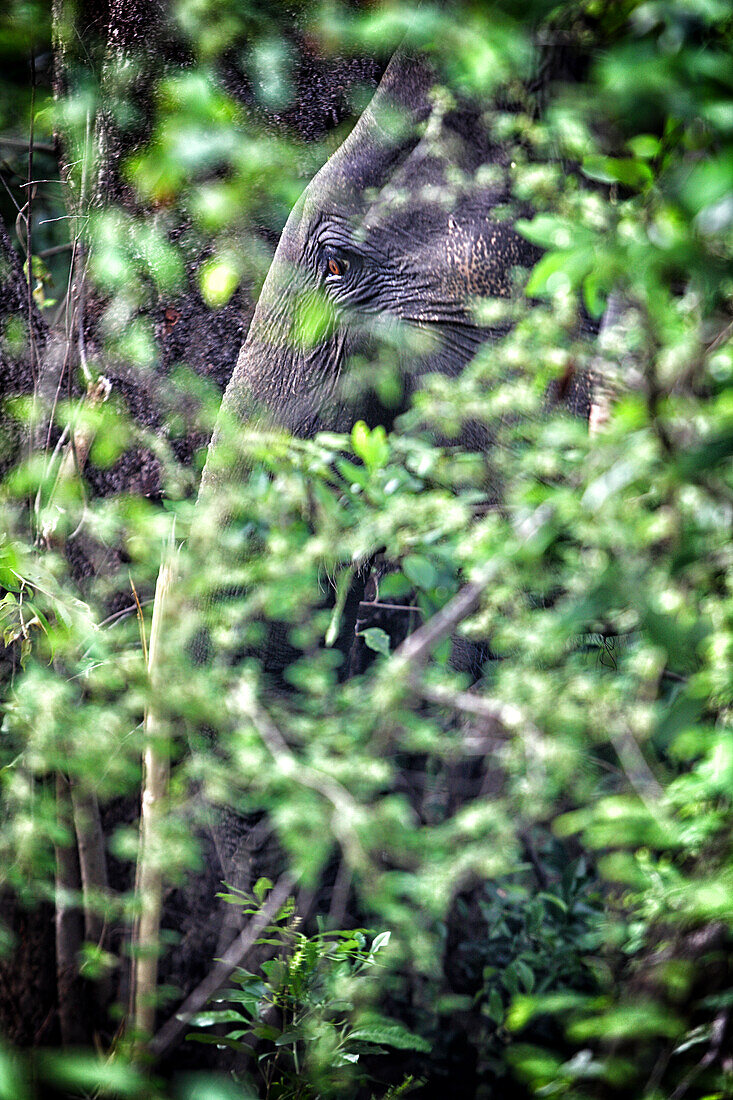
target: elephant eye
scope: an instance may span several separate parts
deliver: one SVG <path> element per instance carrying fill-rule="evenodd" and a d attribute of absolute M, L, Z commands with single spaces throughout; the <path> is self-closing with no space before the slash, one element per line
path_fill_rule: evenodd
<path fill-rule="evenodd" d="M 330 275 L 336 277 L 342 277 L 350 265 L 348 260 L 342 257 L 329 256 L 327 263 L 327 270 Z"/>

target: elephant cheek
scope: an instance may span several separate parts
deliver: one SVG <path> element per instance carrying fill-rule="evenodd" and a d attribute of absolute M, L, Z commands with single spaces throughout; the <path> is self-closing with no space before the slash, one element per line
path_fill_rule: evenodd
<path fill-rule="evenodd" d="M 337 332 L 331 332 L 327 339 L 312 343 L 301 339 L 302 333 L 292 326 L 283 332 L 253 334 L 243 348 L 238 370 L 246 394 L 244 419 L 250 423 L 280 428 L 300 437 L 309 437 L 322 428 L 337 429 L 336 395 L 343 357 L 342 342 Z"/>

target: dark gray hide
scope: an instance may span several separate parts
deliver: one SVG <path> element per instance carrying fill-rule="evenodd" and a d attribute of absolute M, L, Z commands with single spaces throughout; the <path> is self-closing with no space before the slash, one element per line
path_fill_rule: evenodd
<path fill-rule="evenodd" d="M 445 104 L 446 95 L 434 94 L 435 75 L 423 61 L 398 53 L 392 60 L 373 99 L 347 140 L 311 181 L 288 219 L 223 401 L 222 416 L 264 426 L 279 426 L 305 438 L 321 429 L 347 430 L 357 418 L 388 424 L 395 414 L 352 383 L 348 366 L 358 356 L 375 359 L 380 341 L 397 350 L 408 396 L 416 376 L 430 369 L 456 375 L 493 333 L 477 324 L 472 307 L 479 297 L 508 297 L 512 292 L 512 271 L 517 265 L 532 266 L 539 252 L 516 234 L 509 223 L 492 218 L 492 210 L 508 198 L 506 152 L 490 142 L 479 109 Z M 204 493 L 225 478 L 217 458 L 218 428 L 211 444 L 202 485 Z M 242 472 L 228 468 L 227 478 Z"/>

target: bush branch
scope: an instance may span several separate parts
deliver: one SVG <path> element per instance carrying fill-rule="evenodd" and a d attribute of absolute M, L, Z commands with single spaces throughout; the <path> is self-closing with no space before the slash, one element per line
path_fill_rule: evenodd
<path fill-rule="evenodd" d="M 206 1004 L 228 979 L 234 970 L 241 965 L 261 934 L 274 918 L 287 900 L 296 880 L 292 873 L 287 872 L 279 880 L 270 893 L 265 904 L 233 941 L 217 964 L 189 996 L 173 1017 L 164 1024 L 149 1044 L 149 1051 L 158 1060 L 172 1050 L 180 1041 L 191 1020 Z"/>

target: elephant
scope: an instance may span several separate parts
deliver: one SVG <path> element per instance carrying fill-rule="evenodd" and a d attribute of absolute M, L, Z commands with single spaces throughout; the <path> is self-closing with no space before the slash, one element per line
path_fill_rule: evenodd
<path fill-rule="evenodd" d="M 498 211 L 511 197 L 509 152 L 491 139 L 479 103 L 455 99 L 437 84 L 435 71 L 425 59 L 402 50 L 393 55 L 373 99 L 346 140 L 306 187 L 285 225 L 223 401 L 202 477 L 199 505 L 226 498 L 226 487 L 244 475 L 245 459 L 232 455 L 225 442 L 231 422 L 267 429 L 282 429 L 304 439 L 323 431 L 347 432 L 357 419 L 390 427 L 425 373 L 436 371 L 455 378 L 483 346 L 506 333 L 506 327 L 481 323 L 474 306 L 483 298 L 508 300 L 517 293 L 517 269 L 530 269 L 541 255 Z M 396 354 L 404 391 L 397 407 L 390 407 L 361 386 L 351 367 L 355 360 L 377 356 L 381 345 Z M 354 668 L 356 624 L 368 577 L 368 568 L 356 577 L 341 612 L 337 646 L 343 654 L 342 676 Z M 289 690 L 281 674 L 299 653 L 289 645 L 287 626 L 271 622 L 259 662 L 279 690 Z M 217 832 L 223 866 L 235 865 L 243 832 L 233 813 Z M 483 646 L 455 641 L 454 666 L 478 672 L 486 652 Z M 484 425 L 467 424 L 462 441 L 476 451 L 491 445 Z M 208 648 L 203 630 L 198 659 Z"/>
<path fill-rule="evenodd" d="M 437 76 L 425 59 L 399 50 L 392 58 L 372 100 L 347 138 L 306 187 L 285 225 L 223 401 L 202 477 L 198 507 L 226 497 L 226 488 L 244 475 L 244 459 L 232 456 L 226 443 L 231 422 L 283 430 L 307 439 L 322 430 L 346 432 L 357 419 L 390 427 L 423 373 L 436 370 L 454 377 L 498 331 L 478 322 L 473 305 L 481 297 L 509 298 L 514 292 L 514 268 L 533 266 L 540 253 L 506 221 L 492 216 L 492 211 L 509 198 L 508 153 L 490 140 L 476 105 L 449 103 L 446 93 L 435 90 Z M 360 387 L 349 368 L 357 357 L 374 357 L 386 344 L 397 357 L 404 390 L 400 404 L 391 408 Z M 224 811 L 215 830 L 216 844 L 227 879 L 245 885 L 251 873 L 242 863 L 248 828 L 237 814 Z M 296 656 L 284 624 L 270 623 L 259 663 L 279 690 L 289 690 L 281 675 Z M 342 675 L 348 672 L 368 569 L 354 580 L 342 612 L 336 648 L 342 650 Z M 197 663 L 209 658 L 206 630 L 199 630 L 195 646 Z M 487 444 L 476 426 L 468 443 L 475 448 Z"/>
<path fill-rule="evenodd" d="M 455 378 L 483 347 L 505 334 L 506 326 L 483 323 L 475 307 L 483 298 L 508 300 L 518 293 L 517 269 L 532 269 L 542 252 L 522 237 L 501 210 L 511 198 L 510 153 L 492 139 L 478 103 L 455 98 L 438 85 L 435 71 L 425 58 L 400 50 L 393 56 L 372 100 L 347 138 L 306 187 L 285 225 L 226 392 L 209 448 L 199 495 L 201 539 L 209 538 L 206 509 L 212 504 L 216 524 L 227 524 L 228 488 L 246 475 L 247 460 L 229 447 L 231 424 L 283 430 L 304 439 L 323 431 L 348 432 L 356 420 L 390 428 L 425 374 L 436 371 Z M 248 891 L 261 873 L 276 879 L 282 870 L 282 853 L 262 814 L 247 815 L 220 805 L 209 818 L 217 854 L 226 881 Z M 385 347 L 396 359 L 403 392 L 392 406 L 364 387 L 354 364 L 359 360 L 373 361 Z M 282 672 L 299 653 L 289 645 L 287 626 L 270 622 L 259 662 L 277 691 L 291 691 Z M 339 619 L 343 677 L 353 670 L 356 623 L 370 573 L 366 567 L 354 580 Z M 491 446 L 486 427 L 470 423 L 463 428 L 463 443 L 475 450 Z M 200 664 L 211 656 L 205 630 L 198 624 L 194 658 Z M 454 665 L 479 668 L 482 652 L 462 656 L 456 643 Z"/>

